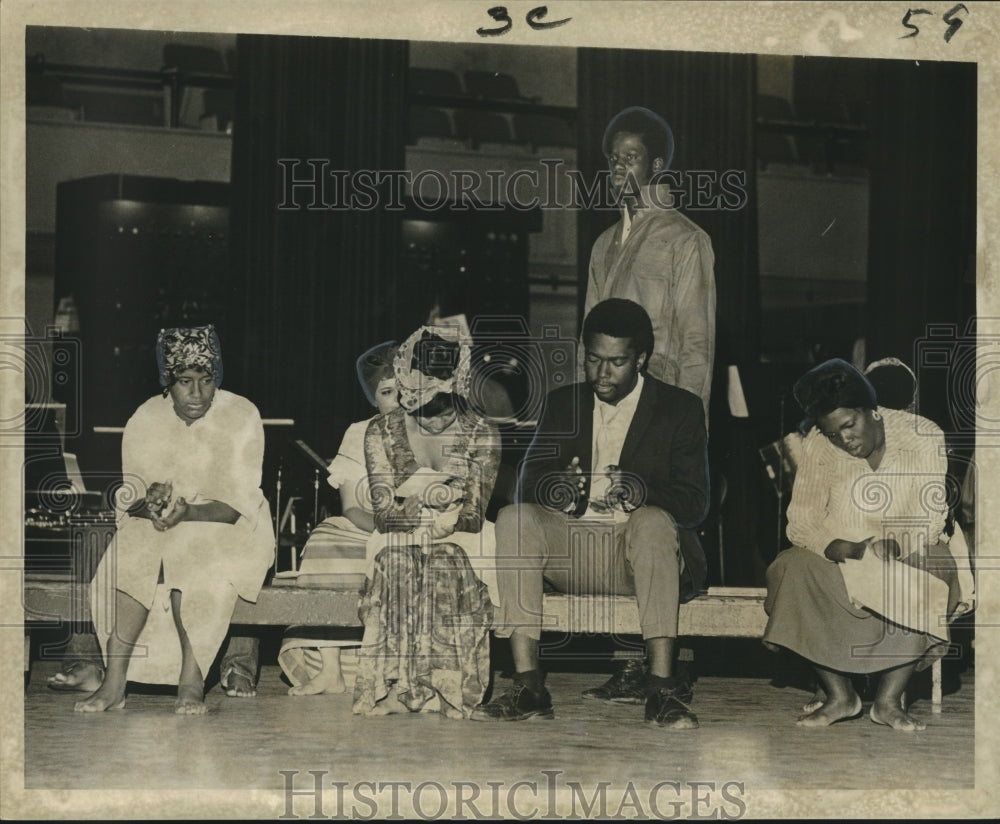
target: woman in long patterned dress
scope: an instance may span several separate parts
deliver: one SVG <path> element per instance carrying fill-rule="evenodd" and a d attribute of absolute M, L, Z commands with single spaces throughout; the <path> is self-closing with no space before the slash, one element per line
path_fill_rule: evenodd
<path fill-rule="evenodd" d="M 488 583 L 493 576 L 492 527 L 484 517 L 499 467 L 500 443 L 496 427 L 468 408 L 471 349 L 452 327 L 422 327 L 401 346 L 394 361 L 400 408 L 375 418 L 367 429 L 365 449 L 377 533 L 368 544 L 372 564 L 358 608 L 365 630 L 354 694 L 354 713 L 376 715 L 393 712 L 438 710 L 449 717 L 468 718 L 485 693 L 490 673 L 488 636 L 493 610 Z"/>

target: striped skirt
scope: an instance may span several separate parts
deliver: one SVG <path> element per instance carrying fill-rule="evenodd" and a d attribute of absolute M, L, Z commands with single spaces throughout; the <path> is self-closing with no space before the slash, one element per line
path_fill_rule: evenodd
<path fill-rule="evenodd" d="M 296 582 L 298 586 L 360 592 L 365 582 L 367 565 L 366 556 L 366 545 L 369 535 L 356 527 L 346 518 L 338 516 L 323 521 L 312 531 L 305 545 Z M 281 669 L 293 686 L 298 686 L 312 679 L 323 668 L 319 650 L 324 647 L 358 647 L 361 642 L 362 631 L 360 627 L 292 626 L 286 631 L 278 657 Z M 342 667 L 349 682 L 353 674 L 348 666 L 351 656 L 342 656 Z"/>

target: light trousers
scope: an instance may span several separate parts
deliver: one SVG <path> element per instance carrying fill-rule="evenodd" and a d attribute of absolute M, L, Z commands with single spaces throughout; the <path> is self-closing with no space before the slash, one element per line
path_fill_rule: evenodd
<path fill-rule="evenodd" d="M 517 504 L 501 509 L 496 522 L 496 551 L 500 609 L 494 628 L 498 637 L 508 637 L 516 630 L 538 640 L 542 631 L 543 578 L 560 592 L 577 595 L 635 595 L 637 602 L 642 638 L 677 637 L 680 577 L 682 563 L 677 526 L 671 516 L 660 508 L 649 506 L 636 509 L 625 522 L 578 519 L 532 504 Z"/>

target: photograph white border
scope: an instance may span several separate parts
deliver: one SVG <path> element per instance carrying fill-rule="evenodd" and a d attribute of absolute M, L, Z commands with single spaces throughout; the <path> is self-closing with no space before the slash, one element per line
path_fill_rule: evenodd
<path fill-rule="evenodd" d="M 1000 6 L 992 3 L 966 3 L 970 12 L 961 31 L 948 43 L 926 26 L 921 36 L 902 39 L 901 19 L 912 3 L 708 2 L 548 2 L 550 19 L 572 18 L 570 24 L 541 32 L 519 24 L 492 44 L 621 48 L 967 61 L 978 63 L 977 316 L 1000 319 L 996 245 L 1000 236 Z M 293 0 L 282 3 L 233 0 L 173 0 L 169 3 L 101 0 L 5 0 L 0 8 L 0 181 L 0 317 L 6 325 L 24 318 L 25 224 L 25 27 L 32 25 L 238 33 L 266 33 L 482 43 L 476 28 L 494 25 L 485 10 L 501 1 L 471 2 L 340 2 L 336 0 Z M 0 571 L 0 687 L 4 698 L 0 707 L 0 814 L 3 818 L 274 817 L 282 813 L 285 798 L 277 791 L 25 791 L 19 577 L 7 563 Z M 998 654 L 997 633 L 986 630 L 976 633 L 976 788 L 971 791 L 783 791 L 747 789 L 747 817 L 990 817 L 998 815 L 998 697 L 992 688 Z M 0 448 L 0 556 L 7 559 L 21 554 L 20 449 Z M 23 405 L 23 376 L 5 371 L 0 374 L 0 420 L 12 420 Z M 994 569 L 979 567 L 978 625 L 996 627 Z M 981 475 L 979 503 L 1000 477 L 996 449 L 982 449 L 977 457 Z M 981 536 L 1000 535 L 1000 508 L 979 505 L 978 528 Z M 516 21 L 542 2 L 504 2 Z M 954 1 L 918 4 L 944 14 Z M 998 420 L 997 409 L 982 408 L 983 420 Z M 998 398 L 980 398 L 980 402 L 996 407 Z"/>

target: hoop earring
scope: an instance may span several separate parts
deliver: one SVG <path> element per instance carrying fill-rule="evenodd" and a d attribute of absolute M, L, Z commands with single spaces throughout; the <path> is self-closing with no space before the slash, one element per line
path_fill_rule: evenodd
<path fill-rule="evenodd" d="M 878 421 L 882 420 L 882 415 L 877 410 L 873 410 L 872 416 L 874 420 Z"/>

